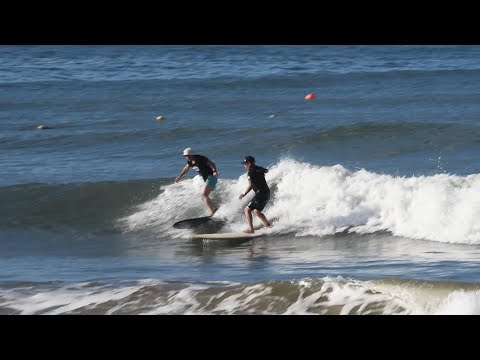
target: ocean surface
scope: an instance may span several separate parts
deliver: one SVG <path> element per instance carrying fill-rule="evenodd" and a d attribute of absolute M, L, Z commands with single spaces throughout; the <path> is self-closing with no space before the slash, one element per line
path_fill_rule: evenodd
<path fill-rule="evenodd" d="M 342 314 L 355 315 L 480 314 L 480 46 L 245 46 L 58 46 L 0 46 L 0 314 Z M 255 156 L 258 165 L 270 168 L 266 178 L 273 195 L 264 212 L 275 223 L 266 236 L 244 241 L 191 240 L 191 232 L 219 232 L 242 231 L 246 226 L 243 210 L 253 194 L 237 199 L 249 183 L 241 161 L 247 155 Z M 215 161 L 221 176 L 211 199 L 221 207 L 214 216 L 226 220 L 223 228 L 180 230 L 171 227 L 175 221 L 208 215 L 199 195 L 203 180 L 191 169 L 177 184 L 174 180 L 186 163 L 181 153 L 187 146 Z"/>

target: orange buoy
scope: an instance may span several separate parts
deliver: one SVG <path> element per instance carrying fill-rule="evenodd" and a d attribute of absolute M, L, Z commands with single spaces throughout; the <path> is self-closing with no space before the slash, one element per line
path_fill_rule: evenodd
<path fill-rule="evenodd" d="M 311 100 L 315 98 L 315 95 L 312 93 L 310 93 L 305 96 L 305 100 Z"/>

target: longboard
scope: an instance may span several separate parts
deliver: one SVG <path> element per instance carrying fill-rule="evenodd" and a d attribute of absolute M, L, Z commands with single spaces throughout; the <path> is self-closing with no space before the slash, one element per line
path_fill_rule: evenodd
<path fill-rule="evenodd" d="M 253 238 L 266 235 L 267 234 L 266 229 L 256 230 L 254 233 L 235 232 L 225 233 L 216 233 L 194 234 L 192 235 L 192 239 L 197 239 L 218 240 L 227 240 L 242 239 L 246 240 L 250 238 Z"/>
<path fill-rule="evenodd" d="M 204 225 L 218 225 L 224 223 L 224 220 L 216 218 L 213 218 L 209 216 L 204 216 L 206 217 L 193 218 L 180 221 L 177 222 L 173 224 L 173 227 L 177 229 L 191 229 Z"/>

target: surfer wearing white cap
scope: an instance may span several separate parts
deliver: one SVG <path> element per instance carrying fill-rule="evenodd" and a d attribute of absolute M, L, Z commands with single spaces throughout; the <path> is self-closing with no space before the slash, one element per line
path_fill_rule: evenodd
<path fill-rule="evenodd" d="M 183 150 L 183 156 L 187 159 L 187 163 L 175 181 L 178 182 L 184 174 L 188 172 L 191 167 L 195 170 L 203 177 L 205 184 L 202 188 L 201 193 L 201 199 L 206 205 L 210 212 L 209 216 L 213 216 L 218 209 L 209 197 L 210 193 L 215 189 L 217 182 L 219 173 L 218 172 L 215 164 L 211 160 L 204 156 L 197 154 L 196 155 L 190 147 Z"/>

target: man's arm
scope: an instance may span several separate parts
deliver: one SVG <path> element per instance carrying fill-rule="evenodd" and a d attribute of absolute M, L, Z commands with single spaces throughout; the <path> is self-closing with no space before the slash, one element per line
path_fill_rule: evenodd
<path fill-rule="evenodd" d="M 187 163 L 185 167 L 183 168 L 181 173 L 176 177 L 175 182 L 178 183 L 178 182 L 183 175 L 189 171 L 190 167 L 191 166 Z"/>
<path fill-rule="evenodd" d="M 240 201 L 244 196 L 246 196 L 248 193 L 252 188 L 251 182 L 249 180 L 249 186 L 247 188 L 239 197 Z"/>
<path fill-rule="evenodd" d="M 213 175 L 218 176 L 219 176 L 219 172 L 218 172 L 215 164 L 209 159 L 208 158 L 207 164 L 212 170 L 213 171 Z"/>

